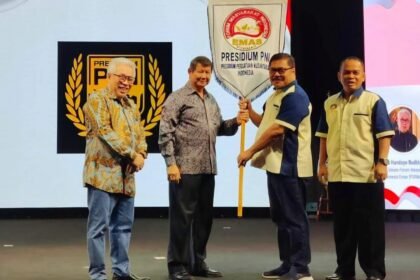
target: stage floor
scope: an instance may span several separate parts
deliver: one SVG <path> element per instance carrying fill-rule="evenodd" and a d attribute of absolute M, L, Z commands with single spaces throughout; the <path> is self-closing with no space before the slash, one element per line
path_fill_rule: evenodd
<path fill-rule="evenodd" d="M 0 280 L 32 280 L 67 279 L 71 280 L 88 279 L 87 270 L 88 265 L 85 239 L 86 219 L 54 219 L 24 220 L 0 220 Z M 214 220 L 213 232 L 208 245 L 208 264 L 224 273 L 224 280 L 236 280 L 261 279 L 260 275 L 262 271 L 277 267 L 278 261 L 275 228 L 269 219 L 223 219 L 219 218 Z M 168 219 L 136 219 L 130 251 L 132 270 L 136 274 L 149 276 L 156 280 L 167 279 L 166 261 L 165 257 L 168 239 Z M 404 280 L 420 279 L 420 223 L 409 223 L 395 222 L 386 224 L 387 249 L 386 253 L 387 279 Z M 312 255 L 311 272 L 316 280 L 321 280 L 335 269 L 335 257 L 331 221 L 311 221 L 311 241 Z M 357 265 L 357 279 L 365 279 L 365 276 Z M 108 256 L 109 280 L 111 275 Z"/>

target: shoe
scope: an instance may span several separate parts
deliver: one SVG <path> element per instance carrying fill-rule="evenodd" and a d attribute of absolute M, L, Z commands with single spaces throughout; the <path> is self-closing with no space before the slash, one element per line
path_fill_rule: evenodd
<path fill-rule="evenodd" d="M 191 280 L 193 279 L 191 275 L 186 271 L 180 271 L 176 272 L 169 274 L 169 280 Z"/>
<path fill-rule="evenodd" d="M 199 270 L 193 271 L 191 274 L 191 275 L 196 276 L 210 278 L 216 278 L 223 277 L 222 273 L 216 270 L 206 267 L 206 268 Z"/>
<path fill-rule="evenodd" d="M 370 276 L 365 279 L 367 280 L 384 280 L 382 278 L 373 276 Z"/>
<path fill-rule="evenodd" d="M 334 273 L 330 275 L 325 277 L 326 280 L 355 280 L 355 277 L 354 276 L 350 276 L 346 277 L 336 273 Z"/>
<path fill-rule="evenodd" d="M 298 273 L 293 277 L 292 276 L 291 280 L 314 280 L 310 273 Z"/>
<path fill-rule="evenodd" d="M 262 278 L 269 279 L 277 279 L 285 275 L 289 272 L 290 268 L 287 268 L 283 265 L 275 269 L 268 271 L 262 273 Z"/>
<path fill-rule="evenodd" d="M 134 274 L 131 274 L 127 276 L 120 276 L 116 274 L 113 274 L 112 280 L 151 280 L 151 278 L 150 277 L 138 276 Z"/>

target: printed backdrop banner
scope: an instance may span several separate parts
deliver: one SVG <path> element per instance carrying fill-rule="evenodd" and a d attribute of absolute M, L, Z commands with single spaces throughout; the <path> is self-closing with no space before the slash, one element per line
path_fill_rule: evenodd
<path fill-rule="evenodd" d="M 229 92 L 238 97 L 243 97 L 253 100 L 263 93 L 270 85 L 267 71 L 270 57 L 276 53 L 284 51 L 285 45 L 287 0 L 209 0 L 208 9 L 209 27 L 212 55 L 216 79 Z"/>
<path fill-rule="evenodd" d="M 124 56 L 132 60 L 137 65 L 136 79 L 129 93 L 129 97 L 133 99 L 140 113 L 145 130 L 149 153 L 159 153 L 157 144 L 159 123 L 163 103 L 168 95 L 172 90 L 172 43 L 118 42 L 58 42 L 58 85 L 57 92 L 58 96 L 57 139 L 57 153 L 84 153 L 85 145 L 86 127 L 82 107 L 86 101 L 87 95 L 106 86 L 107 82 L 107 68 L 111 58 Z"/>

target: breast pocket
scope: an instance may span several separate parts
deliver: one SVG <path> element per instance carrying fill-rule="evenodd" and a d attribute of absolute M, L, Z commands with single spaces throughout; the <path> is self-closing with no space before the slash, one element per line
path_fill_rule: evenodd
<path fill-rule="evenodd" d="M 353 115 L 353 120 L 357 128 L 364 130 L 362 129 L 364 128 L 369 128 L 370 130 L 371 122 L 371 117 L 368 113 L 360 112 L 355 112 Z"/>

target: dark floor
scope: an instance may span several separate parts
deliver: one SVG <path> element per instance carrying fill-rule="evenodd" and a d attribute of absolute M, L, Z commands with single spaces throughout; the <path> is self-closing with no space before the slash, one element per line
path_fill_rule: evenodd
<path fill-rule="evenodd" d="M 87 270 L 88 265 L 85 244 L 85 219 L 56 219 L 50 220 L 42 219 L 40 220 L 0 220 L 0 280 L 29 279 L 39 280 L 60 279 L 88 279 Z M 274 227 L 269 219 L 215 219 L 213 231 L 208 247 L 208 262 L 210 266 L 216 268 L 224 273 L 224 279 L 259 279 L 262 271 L 273 268 L 278 265 L 278 255 Z M 167 279 L 166 264 L 166 253 L 168 230 L 168 219 L 136 219 L 131 248 L 132 271 L 138 274 L 150 276 L 155 280 Z M 386 224 L 387 240 L 387 255 L 386 259 L 388 274 L 387 279 L 403 280 L 407 279 L 420 279 L 420 223 L 408 223 L 396 222 Z M 332 225 L 330 221 L 311 221 L 311 234 L 312 262 L 310 266 L 314 278 L 320 280 L 335 269 L 335 257 L 332 236 Z M 357 271 L 357 279 L 366 279 L 358 266 Z"/>

